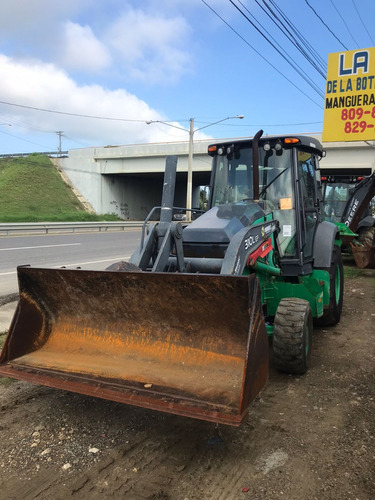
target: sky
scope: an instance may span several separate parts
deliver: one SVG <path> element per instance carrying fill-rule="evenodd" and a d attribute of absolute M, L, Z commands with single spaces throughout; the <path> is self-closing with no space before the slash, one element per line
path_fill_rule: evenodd
<path fill-rule="evenodd" d="M 60 144 L 63 151 L 74 148 L 188 140 L 190 122 L 193 118 L 194 139 L 248 137 L 263 129 L 265 134 L 318 133 L 322 132 L 326 67 L 329 53 L 375 46 L 375 0 L 53 0 L 0 0 L 0 154 L 58 151 Z M 304 48 L 302 55 L 278 27 L 279 18 Z M 243 119 L 231 118 L 242 115 Z"/>

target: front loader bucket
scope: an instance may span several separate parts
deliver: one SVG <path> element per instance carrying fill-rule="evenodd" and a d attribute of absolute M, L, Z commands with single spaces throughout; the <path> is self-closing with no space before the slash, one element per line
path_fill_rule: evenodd
<path fill-rule="evenodd" d="M 18 268 L 20 300 L 0 357 L 0 374 L 44 385 L 148 408 L 231 425 L 239 425 L 246 415 L 249 403 L 259 392 L 268 378 L 268 343 L 259 296 L 258 283 L 254 276 L 246 277 L 194 274 L 39 269 L 24 266 Z"/>

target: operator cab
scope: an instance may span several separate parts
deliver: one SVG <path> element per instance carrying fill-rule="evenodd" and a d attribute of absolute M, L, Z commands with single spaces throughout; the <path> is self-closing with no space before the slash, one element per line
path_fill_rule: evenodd
<path fill-rule="evenodd" d="M 363 168 L 329 168 L 320 170 L 322 174 L 321 178 L 323 194 L 324 212 L 326 220 L 333 222 L 343 222 L 343 218 L 346 206 L 356 186 L 372 173 L 371 168 L 361 167 Z M 370 215 L 371 212 L 368 206 L 363 216 Z"/>
<path fill-rule="evenodd" d="M 281 264 L 286 273 L 306 274 L 312 266 L 314 235 L 321 198 L 318 159 L 323 153 L 320 143 L 311 137 L 263 137 L 253 151 L 253 139 L 210 145 L 208 151 L 213 159 L 209 205 L 211 209 L 183 230 L 184 250 L 186 256 L 194 256 L 194 248 L 210 245 L 220 246 L 222 256 L 232 236 L 244 227 L 267 220 L 279 220 L 279 231 L 276 239 L 277 251 L 281 259 Z M 258 177 L 260 186 L 253 189 Z M 258 163 L 257 175 L 253 164 Z M 296 262 L 298 269 L 294 270 Z"/>

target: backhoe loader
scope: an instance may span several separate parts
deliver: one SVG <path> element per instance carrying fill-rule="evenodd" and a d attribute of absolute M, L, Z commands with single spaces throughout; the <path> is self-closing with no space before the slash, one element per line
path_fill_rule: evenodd
<path fill-rule="evenodd" d="M 336 169 L 324 169 L 321 176 L 323 192 L 324 213 L 326 218 L 338 226 L 342 237 L 342 249 L 353 254 L 357 266 L 361 268 L 375 268 L 375 218 L 371 211 L 371 201 L 375 195 L 375 172 L 371 172 L 370 168 L 362 169 L 354 168 Z"/>
<path fill-rule="evenodd" d="M 323 325 L 335 324 L 340 320 L 343 296 L 343 274 L 338 227 L 323 219 L 319 164 L 323 149 L 317 140 L 304 136 L 263 137 L 260 130 L 253 138 L 213 144 L 207 150 L 212 159 L 211 189 L 208 211 L 189 224 L 172 220 L 177 157 L 167 156 L 159 222 L 144 224 L 140 246 L 128 262 L 115 263 L 104 271 L 35 268 L 27 266 L 18 267 L 20 300 L 0 357 L 0 374 L 45 385 L 152 409 L 230 425 L 239 426 L 247 414 L 249 405 L 267 382 L 269 367 L 269 338 L 273 338 L 273 358 L 277 367 L 287 373 L 304 374 L 309 367 L 311 356 L 313 322 Z"/>

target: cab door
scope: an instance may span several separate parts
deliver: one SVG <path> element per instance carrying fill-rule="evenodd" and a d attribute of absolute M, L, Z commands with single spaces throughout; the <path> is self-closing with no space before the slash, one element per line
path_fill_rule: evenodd
<path fill-rule="evenodd" d="M 299 208 L 298 213 L 301 230 L 299 233 L 299 248 L 304 262 L 312 258 L 313 254 L 313 246 L 314 236 L 318 220 L 318 209 L 319 203 L 318 198 L 316 178 L 317 159 L 315 155 L 307 151 L 297 150 L 297 183 L 299 191 L 298 202 L 299 200 Z"/>

